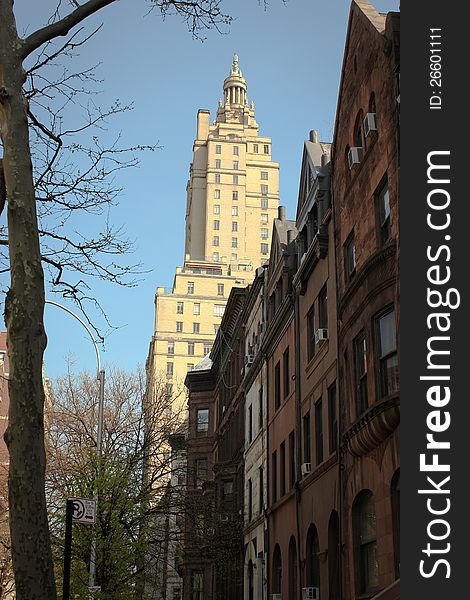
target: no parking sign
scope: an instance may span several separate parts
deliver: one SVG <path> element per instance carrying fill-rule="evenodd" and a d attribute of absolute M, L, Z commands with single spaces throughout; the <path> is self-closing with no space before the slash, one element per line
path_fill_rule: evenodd
<path fill-rule="evenodd" d="M 69 498 L 69 500 L 73 502 L 73 506 L 72 521 L 76 523 L 81 523 L 94 525 L 96 521 L 96 507 L 97 503 L 96 500 L 85 499 L 79 498 Z"/>

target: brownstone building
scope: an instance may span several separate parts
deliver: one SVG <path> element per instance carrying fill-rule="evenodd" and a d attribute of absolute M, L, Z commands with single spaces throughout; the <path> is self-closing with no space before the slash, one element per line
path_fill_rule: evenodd
<path fill-rule="evenodd" d="M 335 224 L 338 294 L 338 339 L 340 426 L 342 452 L 341 487 L 342 502 L 343 582 L 342 598 L 370 598 L 392 585 L 380 598 L 397 598 L 399 570 L 399 406 L 398 351 L 399 345 L 398 246 L 399 242 L 398 183 L 398 136 L 399 14 L 380 15 L 366 0 L 355 0 L 351 7 L 339 94 L 332 154 L 333 171 L 332 188 Z"/>

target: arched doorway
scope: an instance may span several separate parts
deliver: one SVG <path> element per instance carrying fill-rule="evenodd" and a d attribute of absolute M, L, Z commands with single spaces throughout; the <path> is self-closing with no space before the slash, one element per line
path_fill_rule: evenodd
<path fill-rule="evenodd" d="M 272 593 L 282 593 L 282 560 L 280 548 L 278 544 L 276 544 L 273 554 L 272 569 Z"/>
<path fill-rule="evenodd" d="M 320 565 L 318 556 L 319 550 L 319 544 L 318 533 L 315 525 L 311 524 L 308 530 L 306 546 L 306 581 L 307 587 L 315 587 L 320 588 Z"/>
<path fill-rule="evenodd" d="M 297 575 L 298 571 L 297 556 L 297 550 L 296 541 L 294 536 L 292 536 L 289 543 L 288 560 L 288 576 L 289 592 L 288 596 L 289 600 L 295 600 L 298 598 L 298 594 L 297 590 L 298 586 L 298 579 Z"/>

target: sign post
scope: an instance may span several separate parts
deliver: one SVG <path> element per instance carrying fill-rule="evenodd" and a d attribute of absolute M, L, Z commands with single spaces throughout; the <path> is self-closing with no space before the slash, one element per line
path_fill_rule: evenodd
<path fill-rule="evenodd" d="M 68 498 L 66 505 L 65 536 L 64 551 L 63 576 L 63 591 L 62 600 L 70 600 L 70 583 L 71 561 L 72 533 L 72 526 L 74 522 L 79 523 L 93 525 L 96 521 L 96 500 L 92 500 L 79 498 Z"/>

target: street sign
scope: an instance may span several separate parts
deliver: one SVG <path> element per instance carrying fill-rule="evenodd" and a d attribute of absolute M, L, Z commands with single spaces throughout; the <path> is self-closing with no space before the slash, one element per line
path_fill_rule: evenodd
<path fill-rule="evenodd" d="M 73 508 L 72 521 L 76 523 L 88 524 L 93 525 L 96 521 L 96 500 L 85 499 L 79 498 L 69 498 L 69 500 L 73 502 Z"/>

